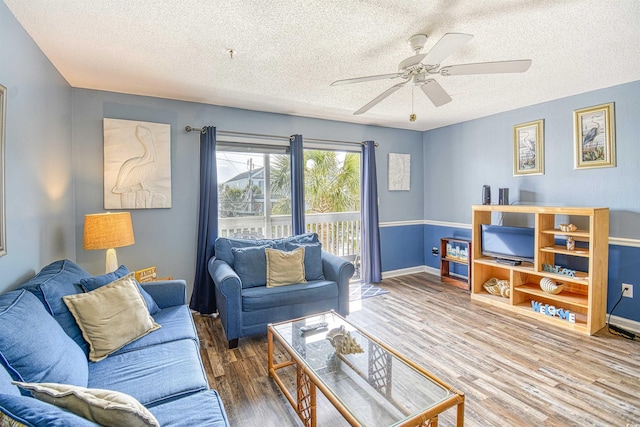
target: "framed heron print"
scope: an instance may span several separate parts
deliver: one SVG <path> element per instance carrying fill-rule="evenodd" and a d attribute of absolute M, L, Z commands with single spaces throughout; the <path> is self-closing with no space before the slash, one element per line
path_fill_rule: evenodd
<path fill-rule="evenodd" d="M 610 167 L 616 167 L 615 144 L 614 107 L 614 102 L 581 109 L 574 111 L 574 121 L 575 169 Z"/>
<path fill-rule="evenodd" d="M 525 175 L 539 175 L 544 174 L 544 120 L 538 120 L 521 124 L 514 126 L 514 176 Z"/>

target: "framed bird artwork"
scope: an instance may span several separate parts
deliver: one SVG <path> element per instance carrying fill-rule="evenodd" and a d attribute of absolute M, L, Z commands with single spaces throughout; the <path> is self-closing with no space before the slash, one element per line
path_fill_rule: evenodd
<path fill-rule="evenodd" d="M 615 144 L 614 107 L 614 102 L 601 105 L 574 110 L 574 123 L 575 169 L 610 167 L 616 167 Z"/>
<path fill-rule="evenodd" d="M 104 209 L 130 209 L 171 208 L 171 191 L 170 124 L 165 124 L 105 118 L 103 122 L 104 130 Z"/>
<path fill-rule="evenodd" d="M 514 126 L 514 176 L 527 175 L 540 175 L 544 174 L 544 120 L 538 120 L 521 124 Z"/>

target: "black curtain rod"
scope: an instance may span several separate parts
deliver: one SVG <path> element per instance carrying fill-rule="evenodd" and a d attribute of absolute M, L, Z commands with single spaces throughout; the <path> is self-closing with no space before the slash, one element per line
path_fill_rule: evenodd
<path fill-rule="evenodd" d="M 288 136 L 283 136 L 264 134 L 241 132 L 227 131 L 221 130 L 217 132 L 222 135 L 233 136 L 265 137 L 275 139 L 282 139 L 289 140 L 292 138 Z M 312 138 L 303 138 L 304 141 L 323 143 L 330 143 L 353 144 L 364 145 L 364 142 L 345 141 L 337 140 L 331 140 Z M 206 128 L 196 128 L 189 126 L 185 126 L 185 132 L 189 133 L 194 132 L 206 133 Z M 379 145 L 378 143 L 374 143 L 377 148 Z"/>

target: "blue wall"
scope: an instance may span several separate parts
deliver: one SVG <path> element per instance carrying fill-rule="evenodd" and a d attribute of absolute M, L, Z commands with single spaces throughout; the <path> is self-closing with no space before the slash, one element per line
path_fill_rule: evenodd
<path fill-rule="evenodd" d="M 398 270 L 423 265 L 424 261 L 425 251 L 423 232 L 423 225 L 420 224 L 414 225 L 392 226 L 384 226 L 380 228 L 382 270 L 387 271 Z"/>
<path fill-rule="evenodd" d="M 429 131 L 424 133 L 425 203 L 425 219 L 469 224 L 471 220 L 471 205 L 481 203 L 481 191 L 484 184 L 491 185 L 494 203 L 496 202 L 498 187 L 510 188 L 510 201 L 525 204 L 539 204 L 565 206 L 604 206 L 610 208 L 610 236 L 636 239 L 640 239 L 640 199 L 636 185 L 640 180 L 640 145 L 637 140 L 640 132 L 640 81 L 586 93 Z M 617 167 L 607 168 L 574 170 L 573 110 L 611 102 L 615 102 L 615 122 Z M 544 118 L 544 146 L 545 174 L 536 176 L 513 176 L 513 125 Z"/>
<path fill-rule="evenodd" d="M 616 245 L 610 245 L 609 254 L 609 279 L 607 307 L 609 313 L 620 297 L 622 288 L 622 283 L 634 284 L 634 298 L 631 299 L 626 297 L 621 300 L 614 313 L 615 315 L 640 322 L 640 279 L 640 248 Z"/>
<path fill-rule="evenodd" d="M 429 131 L 424 133 L 425 217 L 426 222 L 449 221 L 468 226 L 471 222 L 471 204 L 481 204 L 481 189 L 484 184 L 491 185 L 495 204 L 498 187 L 510 188 L 511 203 L 577 206 L 604 206 L 610 208 L 610 234 L 612 238 L 609 263 L 608 304 L 609 311 L 620 295 L 622 281 L 640 287 L 640 200 L 636 186 L 640 179 L 640 145 L 637 140 L 640 133 L 640 81 L 586 93 Z M 574 170 L 573 109 L 615 102 L 615 122 L 617 167 L 583 170 Z M 537 176 L 513 176 L 513 125 L 544 118 L 544 146 L 545 174 Z M 426 226 L 425 239 L 426 265 L 434 267 L 437 260 L 430 258 L 430 250 L 442 234 L 469 233 L 468 229 L 451 230 L 444 227 Z M 636 292 L 633 299 L 624 298 L 614 314 L 640 322 L 640 293 Z"/>
<path fill-rule="evenodd" d="M 199 135 L 184 133 L 185 124 L 195 126 L 214 125 L 223 130 L 278 135 L 301 133 L 303 137 L 353 141 L 374 140 L 380 144 L 376 151 L 379 182 L 380 221 L 420 221 L 423 216 L 424 179 L 422 173 L 422 132 L 353 124 L 155 98 L 79 89 L 73 89 L 73 146 L 76 202 L 75 225 L 76 229 L 77 261 L 90 272 L 99 274 L 104 268 L 104 252 L 82 250 L 82 231 L 85 214 L 103 212 L 103 118 L 112 118 L 167 123 L 171 125 L 172 184 L 173 208 L 131 211 L 136 241 L 135 245 L 118 249 L 119 261 L 134 269 L 155 265 L 159 275 L 185 278 L 190 285 L 194 277 L 198 200 L 199 160 Z M 411 154 L 411 191 L 389 192 L 386 186 L 388 152 Z M 423 260 L 421 239 L 415 245 L 420 251 L 415 260 L 418 264 Z M 395 244 L 394 236 L 382 239 L 383 246 Z"/>
<path fill-rule="evenodd" d="M 43 266 L 54 260 L 62 258 L 75 258 L 74 212 L 71 137 L 71 88 L 18 23 L 2 1 L 0 3 L 0 83 L 7 88 L 5 185 L 6 207 L 7 255 L 0 257 L 0 293 L 15 287 L 23 280 L 30 277 Z"/>

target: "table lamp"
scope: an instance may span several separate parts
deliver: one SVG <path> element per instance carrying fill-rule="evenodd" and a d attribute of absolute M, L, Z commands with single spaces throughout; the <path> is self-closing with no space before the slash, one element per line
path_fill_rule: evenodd
<path fill-rule="evenodd" d="M 127 246 L 134 244 L 135 242 L 130 212 L 120 212 L 114 213 L 106 212 L 108 213 L 92 214 L 85 215 L 83 249 L 88 250 L 93 250 L 106 249 L 106 273 L 114 271 L 119 267 L 115 248 Z"/>

